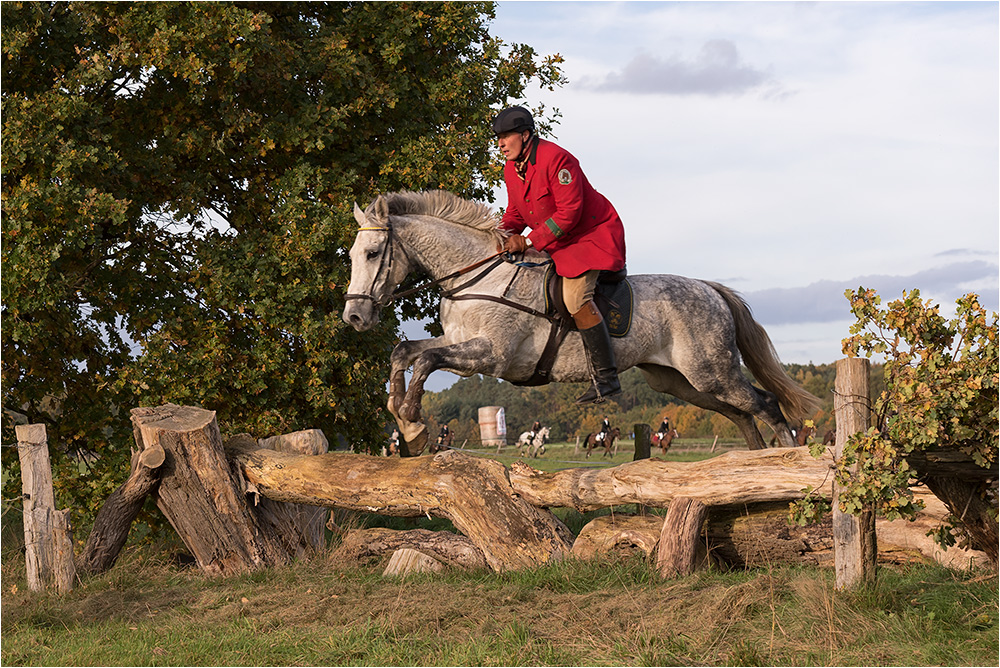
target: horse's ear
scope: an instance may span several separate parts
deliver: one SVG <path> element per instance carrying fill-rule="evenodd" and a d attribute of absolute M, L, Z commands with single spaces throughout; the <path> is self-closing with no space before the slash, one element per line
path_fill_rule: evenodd
<path fill-rule="evenodd" d="M 364 212 L 360 208 L 356 202 L 354 204 L 354 216 L 356 220 L 360 226 L 364 226 L 366 223 L 366 218 Z"/>
<path fill-rule="evenodd" d="M 375 219 L 380 225 L 387 225 L 389 213 L 387 200 L 383 195 L 379 195 L 373 203 Z"/>

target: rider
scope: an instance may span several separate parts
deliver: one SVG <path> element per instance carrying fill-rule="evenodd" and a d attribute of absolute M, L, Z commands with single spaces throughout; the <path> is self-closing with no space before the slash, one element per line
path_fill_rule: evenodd
<path fill-rule="evenodd" d="M 437 441 L 438 445 L 443 447 L 447 447 L 448 443 L 448 437 L 450 432 L 449 428 L 447 424 L 442 424 L 439 433 Z"/>
<path fill-rule="evenodd" d="M 656 433 L 657 433 L 660 439 L 661 439 L 670 431 L 669 420 L 668 416 L 664 416 L 664 417 Z"/>
<path fill-rule="evenodd" d="M 536 420 L 531 427 L 528 432 L 529 438 L 529 442 L 533 441 L 536 435 L 541 428 L 540 421 Z"/>
<path fill-rule="evenodd" d="M 514 106 L 499 112 L 492 125 L 500 149 L 507 161 L 503 170 L 509 200 L 500 227 L 510 233 L 502 248 L 509 253 L 520 253 L 531 247 L 549 253 L 562 280 L 563 300 L 581 334 L 592 376 L 592 387 L 578 399 L 577 403 L 601 403 L 606 397 L 621 393 L 615 358 L 608 329 L 593 299 L 600 270 L 619 271 L 625 267 L 624 227 L 613 205 L 591 186 L 575 157 L 557 145 L 536 136 L 533 116 L 524 107 Z M 532 231 L 525 237 L 521 233 L 526 227 Z"/>
<path fill-rule="evenodd" d="M 603 418 L 599 433 L 595 439 L 602 442 L 611 429 L 609 419 L 606 414 Z"/>

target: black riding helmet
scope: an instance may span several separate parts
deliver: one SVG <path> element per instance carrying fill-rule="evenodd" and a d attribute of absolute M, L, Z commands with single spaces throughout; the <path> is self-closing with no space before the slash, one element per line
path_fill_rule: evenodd
<path fill-rule="evenodd" d="M 526 109 L 520 106 L 514 106 L 503 110 L 496 117 L 492 125 L 493 131 L 496 136 L 509 132 L 522 132 L 526 130 L 530 131 L 534 134 L 535 128 L 534 120 L 530 112 Z"/>

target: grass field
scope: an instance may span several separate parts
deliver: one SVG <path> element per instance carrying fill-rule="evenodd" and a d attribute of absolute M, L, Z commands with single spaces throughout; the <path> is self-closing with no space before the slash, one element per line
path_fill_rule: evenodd
<path fill-rule="evenodd" d="M 832 570 L 777 565 L 743 572 L 708 571 L 672 580 L 660 580 L 649 562 L 637 557 L 586 562 L 568 560 L 521 572 L 497 574 L 487 571 L 383 577 L 384 559 L 361 563 L 343 560 L 335 549 L 293 566 L 224 579 L 211 579 L 174 559 L 180 544 L 130 545 L 111 571 L 80 582 L 75 590 L 63 596 L 26 591 L 24 559 L 17 540 L 16 511 L 4 513 L 2 576 L 2 666 L 152 665 L 720 665 L 947 665 L 992 666 L 998 662 L 998 581 L 995 573 L 957 573 L 932 565 L 882 567 L 874 588 L 850 593 L 834 593 Z M 546 470 L 582 465 L 606 465 L 632 460 L 631 447 L 621 449 L 614 462 L 574 455 L 572 444 L 556 444 L 531 465 Z M 421 519 L 399 521 L 408 527 L 447 528 L 447 521 Z M 341 524 L 369 524 L 372 516 L 339 516 Z M 712 453 L 674 451 L 667 458 L 706 457 Z M 567 522 L 575 531 L 593 516 L 578 514 Z"/>

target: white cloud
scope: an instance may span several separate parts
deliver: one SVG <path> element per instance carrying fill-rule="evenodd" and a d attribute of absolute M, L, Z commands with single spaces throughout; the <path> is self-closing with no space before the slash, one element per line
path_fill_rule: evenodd
<path fill-rule="evenodd" d="M 625 65 L 621 71 L 608 74 L 600 82 L 583 78 L 578 86 L 600 92 L 614 92 L 644 94 L 690 95 L 739 95 L 753 91 L 768 90 L 773 94 L 779 89 L 767 71 L 757 69 L 743 62 L 734 43 L 723 39 L 712 39 L 703 44 L 697 56 L 687 59 L 677 54 L 664 59 L 642 51 Z"/>

